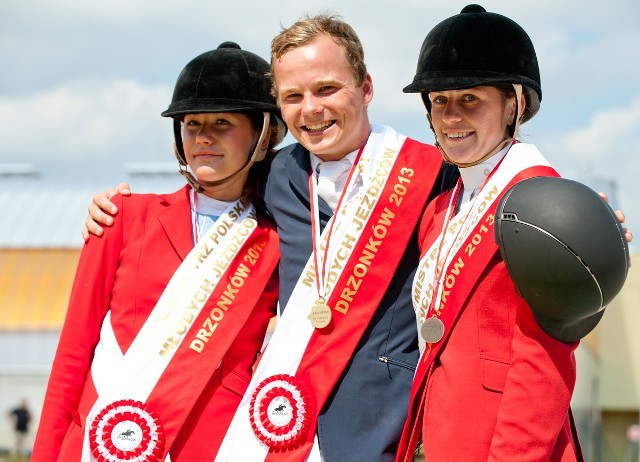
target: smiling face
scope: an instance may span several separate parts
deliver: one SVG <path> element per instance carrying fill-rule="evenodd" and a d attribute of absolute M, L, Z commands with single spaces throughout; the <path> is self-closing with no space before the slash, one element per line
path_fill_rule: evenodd
<path fill-rule="evenodd" d="M 438 141 L 450 159 L 457 164 L 465 164 L 474 162 L 484 157 L 509 137 L 508 126 L 513 120 L 516 111 L 515 98 L 506 99 L 504 95 L 495 87 L 487 86 L 480 86 L 467 89 L 429 92 L 429 98 L 431 105 L 431 121 Z"/>
<path fill-rule="evenodd" d="M 259 135 L 252 125 L 248 116 L 240 113 L 200 113 L 184 115 L 182 130 L 182 141 L 187 163 L 197 179 L 203 181 L 216 181 L 227 177 L 239 170 L 245 165 L 257 140 Z M 220 200 L 234 200 L 241 197 L 248 174 L 248 170 L 218 187 L 205 187 L 204 194 Z"/>
<path fill-rule="evenodd" d="M 278 103 L 281 109 L 283 118 L 291 134 L 306 148 L 324 160 L 340 159 L 365 144 L 370 132 L 370 126 L 367 113 L 367 104 L 371 101 L 373 94 L 373 87 L 370 75 L 367 74 L 362 84 L 357 85 L 353 70 L 346 58 L 344 49 L 327 35 L 321 35 L 306 44 L 290 50 L 273 62 L 274 82 Z"/>

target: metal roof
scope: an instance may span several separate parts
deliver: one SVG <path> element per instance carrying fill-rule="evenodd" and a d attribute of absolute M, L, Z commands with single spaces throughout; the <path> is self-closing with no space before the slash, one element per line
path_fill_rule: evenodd
<path fill-rule="evenodd" d="M 122 181 L 128 182 L 134 192 L 152 192 L 163 193 L 175 191 L 186 183 L 178 172 L 177 163 L 135 163 L 112 165 L 107 163 L 97 164 L 92 162 L 67 164 L 57 161 L 50 164 L 0 163 L 0 248 L 79 248 L 83 244 L 81 233 L 89 204 L 95 194 L 115 186 Z"/>
<path fill-rule="evenodd" d="M 50 163 L 0 163 L 0 344 L 7 334 L 15 331 L 32 332 L 57 331 L 62 325 L 80 250 L 83 244 L 81 233 L 92 196 L 124 181 L 129 183 L 134 192 L 173 192 L 186 183 L 179 173 L 177 163 L 138 163 L 116 164 L 88 162 L 68 164 L 57 160 Z"/>

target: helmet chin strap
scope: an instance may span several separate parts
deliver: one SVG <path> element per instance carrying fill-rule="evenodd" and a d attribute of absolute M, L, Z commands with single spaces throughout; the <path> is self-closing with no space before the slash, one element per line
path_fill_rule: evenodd
<path fill-rule="evenodd" d="M 516 109 L 517 115 L 512 136 L 513 139 L 517 139 L 517 136 L 524 112 L 525 108 L 525 105 L 521 105 L 520 102 L 523 93 L 523 89 L 521 84 L 515 84 L 514 82 L 513 86 L 516 94 Z"/>
<path fill-rule="evenodd" d="M 449 164 L 455 165 L 460 168 L 468 168 L 480 164 L 486 160 L 499 152 L 509 144 L 516 140 L 520 124 L 525 107 L 519 103 L 522 96 L 522 84 L 513 84 L 516 95 L 516 118 L 513 133 L 511 137 L 507 138 L 501 142 L 492 150 L 486 155 L 475 161 L 467 163 L 459 163 L 454 161 L 448 156 L 439 142 L 434 127 L 432 123 L 431 114 L 427 111 L 427 119 L 428 117 L 430 127 L 436 140 L 435 145 L 441 153 L 445 162 Z"/>
<path fill-rule="evenodd" d="M 269 143 L 263 148 L 262 146 L 265 140 L 270 134 L 270 113 L 264 110 L 263 115 L 263 127 L 259 138 L 256 144 L 252 155 L 240 169 L 224 178 L 219 180 L 211 181 L 198 180 L 187 168 L 186 159 L 182 145 L 174 144 L 174 153 L 180 166 L 180 172 L 191 186 L 198 192 L 202 193 L 207 188 L 217 187 L 234 179 L 246 171 L 255 163 L 264 159 L 269 148 Z M 176 140 L 181 139 L 181 135 L 179 132 L 179 121 L 177 121 L 178 128 L 176 128 L 176 123 L 174 123 L 174 134 L 176 134 Z"/>

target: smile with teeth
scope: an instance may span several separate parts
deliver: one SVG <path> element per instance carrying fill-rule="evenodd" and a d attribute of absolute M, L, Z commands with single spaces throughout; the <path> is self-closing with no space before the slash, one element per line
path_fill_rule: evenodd
<path fill-rule="evenodd" d="M 466 131 L 465 132 L 461 132 L 449 133 L 446 134 L 446 137 L 450 139 L 456 139 L 463 138 L 469 135 L 472 132 Z"/>
<path fill-rule="evenodd" d="M 304 126 L 304 127 L 306 131 L 315 132 L 321 131 L 331 126 L 336 122 L 334 121 L 329 121 L 319 124 L 309 124 Z"/>

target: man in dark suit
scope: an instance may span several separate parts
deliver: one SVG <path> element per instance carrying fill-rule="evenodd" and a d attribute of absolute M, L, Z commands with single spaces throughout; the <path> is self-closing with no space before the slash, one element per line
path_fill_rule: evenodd
<path fill-rule="evenodd" d="M 285 122 L 298 143 L 283 148 L 275 158 L 265 188 L 264 198 L 268 211 L 276 223 L 281 242 L 280 285 L 280 318 L 272 339 L 261 360 L 245 398 L 246 408 L 239 410 L 228 434 L 229 451 L 243 443 L 243 455 L 252 454 L 252 460 L 279 459 L 272 449 L 284 452 L 290 460 L 369 461 L 393 460 L 406 412 L 407 400 L 418 355 L 415 317 L 411 304 L 411 284 L 418 256 L 415 227 L 434 185 L 444 180 L 439 174 L 442 163 L 438 149 L 410 140 L 387 127 L 370 124 L 367 107 L 373 96 L 373 80 L 366 70 L 361 43 L 352 28 L 335 16 L 318 16 L 301 20 L 281 32 L 272 42 L 271 68 L 274 79 L 274 90 Z M 291 378 L 289 385 L 306 389 L 308 396 L 299 401 L 313 408 L 302 421 L 303 430 L 289 433 L 285 442 L 276 439 L 278 425 L 268 417 L 243 417 L 259 408 L 261 394 L 272 378 L 284 374 Z M 337 171 L 336 178 L 330 179 L 330 193 L 323 193 L 321 185 L 326 167 Z M 327 306 L 329 322 L 315 311 Z M 386 162 L 385 153 L 394 152 L 393 162 Z M 251 437 L 251 426 L 258 437 Z"/>

